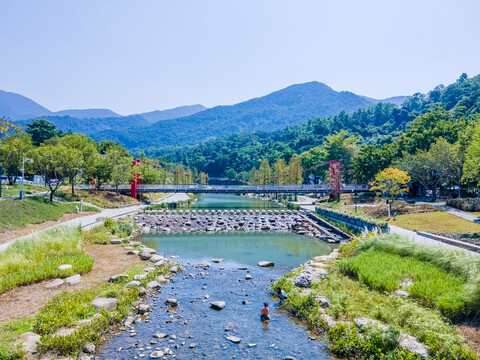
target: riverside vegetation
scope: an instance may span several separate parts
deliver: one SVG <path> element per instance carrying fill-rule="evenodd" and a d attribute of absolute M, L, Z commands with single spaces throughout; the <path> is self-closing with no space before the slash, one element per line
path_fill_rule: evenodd
<path fill-rule="evenodd" d="M 465 345 L 452 322 L 475 317 L 480 313 L 480 279 L 477 271 L 480 261 L 476 255 L 459 250 L 452 250 L 441 247 L 426 247 L 392 235 L 371 235 L 353 239 L 350 244 L 340 246 L 341 260 L 330 260 L 326 266 L 329 275 L 325 280 L 313 284 L 310 290 L 302 290 L 294 285 L 294 280 L 301 270 L 297 269 L 277 281 L 272 288 L 279 286 L 287 292 L 288 298 L 282 306 L 300 318 L 305 320 L 313 330 L 325 336 L 333 353 L 338 356 L 355 359 L 376 358 L 380 359 L 415 358 L 419 356 L 399 346 L 400 332 L 414 336 L 427 347 L 430 357 L 440 359 L 479 359 Z M 351 321 L 360 318 L 372 319 L 370 326 L 360 327 Z M 328 298 L 329 305 L 319 299 L 320 294 Z M 334 322 L 327 321 L 323 314 L 328 314 Z"/>
<path fill-rule="evenodd" d="M 140 303 L 145 295 L 141 288 L 160 275 L 167 273 L 172 263 L 167 261 L 165 266 L 153 267 L 146 272 L 143 266 L 133 266 L 125 274 L 106 283 L 81 291 L 62 291 L 44 305 L 36 315 L 0 326 L 0 360 L 18 359 L 24 356 L 24 350 L 18 339 L 18 335 L 30 332 L 38 333 L 38 351 L 42 354 L 66 356 L 78 356 L 87 344 L 100 342 L 102 336 L 112 325 L 121 323 L 126 317 L 132 314 L 132 308 Z M 0 293 L 17 286 L 30 284 L 52 278 L 59 278 L 90 271 L 93 266 L 93 259 L 80 248 L 83 243 L 96 244 L 108 244 L 113 237 L 127 238 L 135 227 L 127 221 L 117 222 L 106 219 L 105 225 L 83 232 L 78 228 L 60 227 L 44 231 L 31 238 L 17 241 L 0 254 Z M 96 298 L 114 298 L 118 300 L 116 308 L 97 312 L 90 303 Z M 127 286 L 127 283 L 133 280 L 135 275 L 140 275 L 134 279 L 139 282 L 139 286 Z M 59 264 L 72 264 L 71 269 L 59 270 Z M 141 250 L 140 244 L 134 244 L 134 249 Z M 67 333 L 58 332 L 66 327 Z M 123 245 L 130 243 L 125 239 Z"/>

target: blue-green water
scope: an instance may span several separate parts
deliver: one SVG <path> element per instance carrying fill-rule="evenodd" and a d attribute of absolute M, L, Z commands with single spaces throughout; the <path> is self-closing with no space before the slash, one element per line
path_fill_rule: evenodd
<path fill-rule="evenodd" d="M 150 321 L 134 325 L 138 335 L 132 338 L 125 332 L 105 343 L 99 354 L 99 359 L 134 359 L 144 355 L 146 359 L 154 349 L 171 348 L 176 359 L 282 359 L 289 355 L 299 359 L 328 359 L 332 358 L 323 342 L 311 339 L 307 330 L 279 307 L 278 299 L 273 298 L 269 289 L 271 283 L 295 267 L 316 256 L 330 253 L 334 246 L 319 240 L 287 232 L 219 233 L 202 233 L 150 234 L 142 237 L 142 242 L 149 247 L 156 249 L 160 255 L 167 257 L 174 256 L 173 260 L 181 263 L 183 271 L 172 278 L 173 282 L 163 287 L 156 304 L 151 298 L 149 302 L 154 308 L 150 315 Z M 269 304 L 271 321 L 267 323 L 260 322 L 260 314 L 264 301 Z M 166 298 L 177 298 L 180 304 L 176 310 L 169 309 L 163 304 Z M 227 306 L 221 311 L 210 310 L 210 301 L 223 300 Z M 155 345 L 150 344 L 156 331 L 171 335 L 166 339 L 159 339 Z M 218 208 L 219 195 L 208 195 L 203 201 L 215 204 L 213 208 Z M 263 260 L 273 261 L 276 265 L 272 268 L 260 268 L 257 263 Z M 238 344 L 234 344 L 225 338 L 233 335 L 243 340 Z M 211 265 L 207 270 L 197 267 L 203 261 L 208 261 Z M 211 262 L 213 258 L 225 259 L 219 264 Z M 192 349 L 189 345 L 195 343 L 196 347 Z M 247 274 L 251 276 L 251 280 L 246 279 Z M 234 331 L 226 331 L 227 327 Z"/>
<path fill-rule="evenodd" d="M 199 195 L 195 203 L 191 205 L 191 209 L 261 209 L 270 209 L 279 208 L 280 206 L 273 202 L 241 196 L 230 194 L 203 194 Z"/>

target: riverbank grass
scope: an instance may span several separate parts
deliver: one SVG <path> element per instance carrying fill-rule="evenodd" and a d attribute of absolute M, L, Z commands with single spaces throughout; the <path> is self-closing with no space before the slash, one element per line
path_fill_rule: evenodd
<path fill-rule="evenodd" d="M 37 224 L 42 223 L 48 220 L 57 220 L 65 214 L 68 213 L 75 213 L 77 204 L 69 203 L 61 203 L 51 202 L 47 199 L 43 197 L 29 197 L 22 200 L 8 200 L 0 201 L 0 232 L 13 229 L 20 229 L 30 224 Z M 83 211 L 93 211 L 98 212 L 99 210 L 95 208 L 87 206 L 83 206 Z"/>
<path fill-rule="evenodd" d="M 401 332 L 414 336 L 428 347 L 430 356 L 440 359 L 479 359 L 464 344 L 463 340 L 457 333 L 450 319 L 472 316 L 478 309 L 479 303 L 478 259 L 464 251 L 424 247 L 393 235 L 385 235 L 355 241 L 340 248 L 343 260 L 330 262 L 327 268 L 329 277 L 306 290 L 293 285 L 298 269 L 278 280 L 272 287 L 280 287 L 287 292 L 288 298 L 282 306 L 308 323 L 311 328 L 328 339 L 330 349 L 338 356 L 357 359 L 376 358 L 382 359 L 393 358 L 417 358 L 400 347 L 398 341 Z M 366 332 L 356 327 L 352 320 L 362 317 L 376 320 L 387 326 L 380 333 L 376 327 Z M 390 291 L 398 288 L 405 277 L 410 277 L 414 283 L 405 290 L 417 295 L 409 297 L 400 296 Z M 325 313 L 338 321 L 337 325 L 329 328 L 321 315 Z M 329 299 L 331 305 L 324 309 L 316 298 L 321 295 Z M 439 285 L 439 290 L 427 288 Z M 417 290 L 412 288 L 417 281 Z M 434 279 L 424 279 L 429 275 Z"/>
<path fill-rule="evenodd" d="M 18 286 L 58 277 L 67 277 L 78 273 L 82 274 L 91 270 L 93 266 L 93 258 L 88 255 L 78 247 L 81 236 L 81 230 L 74 228 L 58 227 L 41 232 L 27 239 L 16 241 L 4 251 L 0 253 L 0 293 Z M 57 269 L 62 264 L 68 264 L 72 265 L 72 269 L 62 270 Z"/>

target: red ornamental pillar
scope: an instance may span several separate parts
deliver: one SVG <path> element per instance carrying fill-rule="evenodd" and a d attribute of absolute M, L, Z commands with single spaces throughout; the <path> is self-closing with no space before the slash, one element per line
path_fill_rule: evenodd
<path fill-rule="evenodd" d="M 137 198 L 137 188 L 141 183 L 140 175 L 137 171 L 139 170 L 135 169 L 134 169 L 132 178 L 131 183 L 131 197 L 136 198 Z M 141 165 L 141 160 L 139 159 L 134 159 L 132 164 L 132 168 L 136 167 Z"/>
<path fill-rule="evenodd" d="M 329 166 L 330 164 L 330 183 L 331 191 L 330 196 L 333 198 L 339 198 L 340 192 L 341 179 L 340 166 L 340 160 L 333 160 L 335 161 L 330 161 Z"/>

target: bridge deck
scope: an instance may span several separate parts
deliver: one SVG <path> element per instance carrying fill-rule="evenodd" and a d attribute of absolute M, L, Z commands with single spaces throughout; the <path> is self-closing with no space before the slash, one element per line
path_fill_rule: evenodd
<path fill-rule="evenodd" d="M 184 185 L 160 184 L 146 185 L 142 184 L 137 186 L 137 192 L 142 193 L 158 192 L 167 193 L 175 193 L 179 192 L 186 193 L 230 193 L 234 194 L 251 193 L 256 193 L 260 194 L 267 193 L 288 193 L 292 194 L 299 193 L 327 193 L 332 191 L 330 186 L 323 184 L 280 185 L 210 185 L 188 184 Z M 341 184 L 340 192 L 359 192 L 368 191 L 368 185 L 360 184 Z M 121 193 L 130 193 L 130 185 L 120 185 L 118 188 Z M 109 185 L 102 185 L 100 189 L 102 190 L 115 191 L 115 186 Z M 88 184 L 82 187 L 88 188 Z"/>

